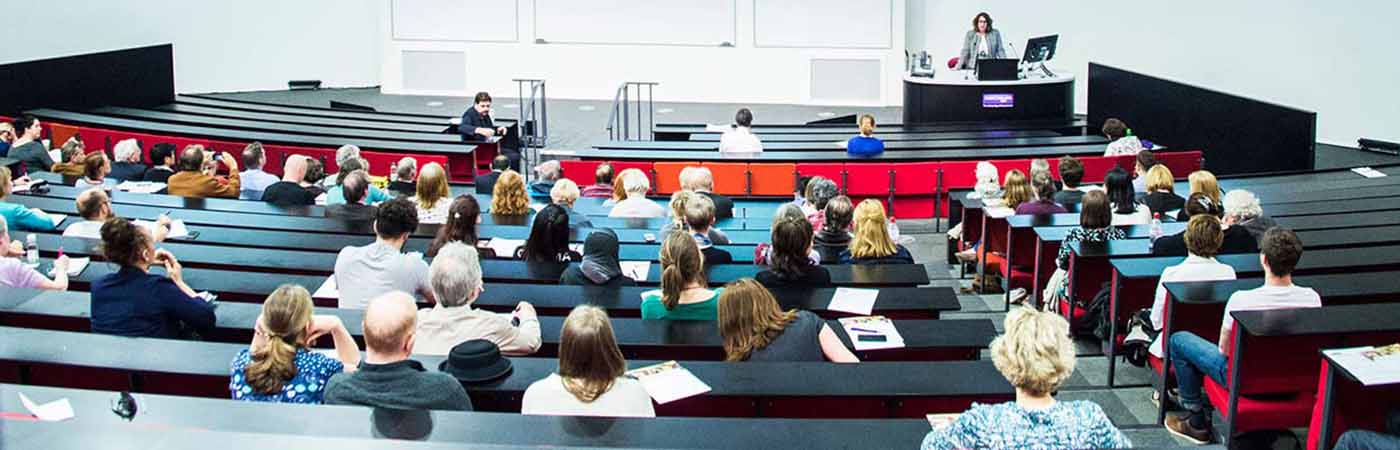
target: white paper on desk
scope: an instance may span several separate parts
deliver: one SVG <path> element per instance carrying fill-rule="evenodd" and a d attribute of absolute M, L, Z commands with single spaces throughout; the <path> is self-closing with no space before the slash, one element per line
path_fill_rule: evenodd
<path fill-rule="evenodd" d="M 858 351 L 897 348 L 905 347 L 904 341 L 892 321 L 883 316 L 865 316 L 863 317 L 851 317 L 838 319 L 850 340 L 854 349 Z M 876 334 L 885 336 L 886 340 L 882 342 L 876 341 L 861 341 L 857 336 Z"/>
<path fill-rule="evenodd" d="M 677 400 L 702 394 L 710 391 L 712 388 L 696 377 L 675 360 L 628 371 L 627 375 L 639 380 L 649 395 L 659 404 L 664 404 Z"/>
<path fill-rule="evenodd" d="M 52 221 L 54 227 L 60 226 L 69 215 L 62 214 L 46 213 Z"/>
<path fill-rule="evenodd" d="M 189 230 L 183 220 L 172 220 L 166 236 L 167 239 L 176 239 L 185 238 L 190 236 Z M 133 222 L 139 226 L 148 230 L 153 233 L 157 225 L 155 221 L 137 220 Z"/>
<path fill-rule="evenodd" d="M 649 267 L 651 263 L 648 261 L 620 261 L 619 264 L 624 275 L 636 281 L 645 281 L 649 273 Z"/>
<path fill-rule="evenodd" d="M 1350 169 L 1355 173 L 1364 177 L 1369 178 L 1379 178 L 1387 176 L 1385 173 L 1376 170 L 1368 166 L 1366 167 L 1359 167 Z"/>
<path fill-rule="evenodd" d="M 945 413 L 941 414 L 926 414 L 926 420 L 930 423 L 932 430 L 937 431 L 947 427 L 950 425 L 960 417 L 961 413 Z"/>
<path fill-rule="evenodd" d="M 71 258 L 70 256 L 69 261 L 69 266 L 66 274 L 70 277 L 78 277 L 90 263 L 91 257 Z M 56 269 L 50 269 L 48 276 L 52 277 L 56 275 Z"/>
<path fill-rule="evenodd" d="M 492 250 L 498 258 L 513 258 L 517 249 L 525 244 L 525 240 L 508 239 L 498 238 L 492 238 L 488 241 L 486 246 Z"/>
<path fill-rule="evenodd" d="M 1400 383 L 1400 343 L 1385 347 L 1360 347 L 1329 350 L 1323 350 L 1332 360 L 1343 367 L 1360 381 L 1365 386 Z"/>
<path fill-rule="evenodd" d="M 724 125 L 706 124 L 705 129 L 706 132 L 710 132 L 723 133 L 728 131 L 733 128 L 729 125 Z"/>
<path fill-rule="evenodd" d="M 334 274 L 325 279 L 327 280 L 312 294 L 312 298 L 335 299 L 339 299 L 338 290 Z"/>
<path fill-rule="evenodd" d="M 51 161 L 60 162 L 62 161 L 61 154 L 62 154 L 61 147 L 59 148 L 52 149 L 48 151 Z M 45 144 L 46 148 L 48 146 L 47 141 Z"/>
<path fill-rule="evenodd" d="M 40 184 L 43 180 L 32 180 L 27 183 L 12 183 L 12 193 L 21 193 L 28 192 L 35 185 Z"/>
<path fill-rule="evenodd" d="M 40 420 L 47 421 L 60 421 L 73 418 L 75 415 L 69 400 L 65 398 L 40 405 L 32 401 L 24 393 L 19 393 L 22 405 L 33 415 Z"/>
<path fill-rule="evenodd" d="M 864 289 L 841 287 L 836 289 L 829 304 L 826 309 L 830 311 L 839 311 L 862 315 L 870 315 L 872 311 L 879 293 L 878 289 Z"/>
<path fill-rule="evenodd" d="M 158 192 L 166 188 L 166 183 L 152 182 L 146 182 L 142 181 L 138 182 L 134 181 L 124 181 L 116 186 L 117 190 L 135 193 L 140 193 L 149 194 Z"/>
<path fill-rule="evenodd" d="M 572 251 L 581 254 L 583 253 L 583 243 L 569 243 L 568 248 Z"/>

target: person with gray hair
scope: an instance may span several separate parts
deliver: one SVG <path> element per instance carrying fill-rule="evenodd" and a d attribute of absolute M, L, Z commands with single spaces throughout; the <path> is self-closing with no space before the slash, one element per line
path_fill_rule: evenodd
<path fill-rule="evenodd" d="M 541 347 L 541 330 L 534 307 L 529 302 L 520 302 L 512 314 L 501 314 L 472 308 L 472 304 L 483 291 L 482 274 L 476 249 L 460 242 L 454 242 L 441 247 L 430 267 L 430 281 L 437 303 L 431 308 L 418 310 L 417 337 L 412 350 L 414 354 L 445 355 L 456 345 L 467 340 L 482 339 L 490 341 L 499 347 L 501 352 L 508 355 L 527 355 L 535 353 Z M 512 325 L 512 319 L 518 320 L 519 326 Z"/>
<path fill-rule="evenodd" d="M 1222 200 L 1224 215 L 1224 224 L 1228 227 L 1240 227 L 1248 231 L 1256 242 L 1260 241 L 1265 231 L 1276 225 L 1275 221 L 1264 214 L 1258 198 L 1248 190 L 1236 189 L 1226 193 Z"/>
<path fill-rule="evenodd" d="M 125 139 L 117 143 L 113 148 L 114 159 L 111 170 L 107 176 L 120 182 L 127 181 L 141 181 L 147 168 L 142 162 L 142 150 L 139 143 L 134 139 Z"/>
<path fill-rule="evenodd" d="M 734 205 L 732 200 L 727 197 L 713 193 L 714 185 L 713 171 L 706 167 L 687 167 L 680 172 L 680 183 L 682 189 L 692 191 L 708 197 L 715 204 L 715 219 L 722 219 L 732 218 Z"/>
<path fill-rule="evenodd" d="M 839 189 L 834 181 L 817 175 L 808 184 L 804 195 L 806 202 L 802 210 L 814 230 L 824 229 L 825 215 L 825 209 L 828 201 L 840 194 Z"/>
<path fill-rule="evenodd" d="M 530 183 L 528 189 L 530 196 L 536 198 L 548 198 L 555 184 L 560 178 L 562 174 L 562 170 L 560 164 L 557 160 L 549 160 L 535 166 L 536 180 Z"/>
<path fill-rule="evenodd" d="M 659 218 L 666 216 L 666 208 L 647 198 L 647 194 L 650 190 L 650 180 L 641 170 L 627 170 L 622 173 L 623 190 L 626 194 L 626 199 L 617 202 L 609 213 L 609 217 L 642 218 Z"/>
<path fill-rule="evenodd" d="M 417 188 L 416 184 L 417 164 L 416 158 L 408 157 L 404 157 L 397 162 L 391 171 L 390 181 L 387 188 L 394 196 L 403 196 L 412 197 L 416 195 Z"/>
<path fill-rule="evenodd" d="M 361 155 L 361 151 L 358 146 L 351 144 L 346 144 L 341 146 L 337 149 L 335 159 L 337 167 L 343 166 L 349 161 L 356 159 L 362 159 Z M 321 182 L 323 186 L 329 193 L 329 189 L 338 184 L 337 177 L 328 177 Z M 366 163 L 364 169 L 368 171 L 368 166 Z"/>

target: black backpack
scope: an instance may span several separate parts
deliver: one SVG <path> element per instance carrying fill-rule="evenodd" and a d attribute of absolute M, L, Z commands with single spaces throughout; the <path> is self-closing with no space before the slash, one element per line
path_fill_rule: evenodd
<path fill-rule="evenodd" d="M 1109 282 L 1104 282 L 1100 289 L 1085 307 L 1086 313 L 1077 334 L 1092 334 L 1102 340 L 1109 338 L 1110 331 L 1108 318 L 1111 290 Z"/>

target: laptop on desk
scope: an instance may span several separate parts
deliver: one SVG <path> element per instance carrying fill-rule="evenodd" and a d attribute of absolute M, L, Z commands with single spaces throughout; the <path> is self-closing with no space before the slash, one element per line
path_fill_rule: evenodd
<path fill-rule="evenodd" d="M 998 81 L 1015 80 L 1019 79 L 1018 74 L 1018 59 L 978 59 L 976 65 L 977 79 L 980 81 Z"/>

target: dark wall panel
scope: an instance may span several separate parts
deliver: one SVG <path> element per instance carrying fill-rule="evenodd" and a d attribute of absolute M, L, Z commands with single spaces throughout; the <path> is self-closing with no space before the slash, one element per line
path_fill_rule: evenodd
<path fill-rule="evenodd" d="M 172 103 L 175 97 L 174 86 L 173 48 L 170 43 L 153 46 L 62 57 L 0 65 L 0 112 L 10 115 L 24 110 L 47 107 L 64 108 L 81 108 L 107 105 L 116 106 L 146 106 Z"/>

